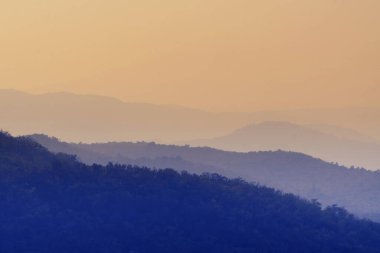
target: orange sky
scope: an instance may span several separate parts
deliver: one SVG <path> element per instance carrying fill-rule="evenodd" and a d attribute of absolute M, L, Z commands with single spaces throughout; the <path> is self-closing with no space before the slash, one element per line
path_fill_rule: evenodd
<path fill-rule="evenodd" d="M 380 106 L 380 0 L 374 0 L 159 0 L 13 0 L 0 2 L 0 88 L 13 88 L 37 93 L 42 92 L 65 91 L 109 95 L 129 101 L 165 104 L 175 104 L 220 111 L 244 111 L 314 107 Z"/>

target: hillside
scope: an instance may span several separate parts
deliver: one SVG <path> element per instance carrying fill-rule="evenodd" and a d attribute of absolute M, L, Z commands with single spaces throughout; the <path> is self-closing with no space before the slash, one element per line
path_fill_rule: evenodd
<path fill-rule="evenodd" d="M 88 166 L 75 161 L 70 155 L 53 155 L 41 146 L 26 138 L 14 138 L 1 132 L 0 137 L 0 238 L 0 252 L 28 252 L 137 252 L 141 253 L 160 252 L 240 253 L 247 252 L 318 252 L 371 253 L 380 252 L 380 224 L 358 220 L 342 209 L 333 206 L 322 210 L 318 203 L 305 201 L 289 194 L 285 194 L 266 188 L 212 174 L 206 174 L 199 176 L 186 173 L 178 173 L 172 170 L 152 170 L 130 166 L 110 165 L 103 167 L 98 165 Z"/>
<path fill-rule="evenodd" d="M 34 135 L 32 138 L 53 152 L 62 152 L 77 155 L 80 160 L 88 164 L 97 163 L 105 165 L 109 162 L 159 168 L 172 168 L 178 171 L 187 170 L 193 173 L 214 172 L 230 177 L 240 177 L 247 181 L 254 182 L 288 192 L 296 194 L 308 199 L 318 199 L 324 206 L 336 204 L 345 208 L 359 216 L 380 220 L 380 173 L 361 169 L 351 169 L 324 161 L 299 153 L 279 151 L 271 152 L 252 152 L 246 153 L 230 152 L 209 148 L 194 148 L 187 146 L 164 145 L 143 142 L 135 143 L 130 142 L 120 143 L 113 142 L 109 143 L 86 144 L 64 143 L 55 138 L 50 138 L 44 135 Z"/>
<path fill-rule="evenodd" d="M 347 166 L 363 167 L 367 169 L 376 170 L 380 169 L 380 144 L 367 138 L 360 136 L 354 132 L 344 131 L 344 129 L 334 129 L 321 126 L 305 126 L 284 122 L 265 122 L 258 124 L 252 124 L 234 131 L 230 134 L 215 138 L 190 141 L 185 142 L 193 146 L 207 146 L 225 150 L 245 152 L 254 151 L 267 151 L 279 149 L 289 151 L 300 152 L 323 159 L 330 162 L 335 162 Z M 346 136 L 336 137 L 338 131 Z"/>

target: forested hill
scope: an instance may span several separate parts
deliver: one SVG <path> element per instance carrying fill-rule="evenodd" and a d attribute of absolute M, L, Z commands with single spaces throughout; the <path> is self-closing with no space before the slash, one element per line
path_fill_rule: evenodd
<path fill-rule="evenodd" d="M 151 170 L 144 168 L 116 165 L 101 166 L 97 165 L 88 166 L 75 161 L 72 156 L 51 154 L 41 146 L 25 138 L 16 138 L 0 133 L 0 252 L 57 252 L 131 252 L 140 253 L 163 252 L 200 253 L 293 252 L 345 252 L 365 253 L 380 252 L 380 224 L 358 220 L 342 209 L 333 206 L 322 210 L 318 204 L 309 202 L 289 194 L 282 194 L 269 188 L 256 186 L 237 179 L 233 180 L 215 174 L 193 175 L 185 172 L 179 173 L 169 169 L 163 170 Z"/>
<path fill-rule="evenodd" d="M 299 153 L 279 151 L 271 152 L 252 152 L 244 153 L 223 151 L 206 147 L 198 148 L 186 146 L 166 145 L 142 142 L 137 143 L 127 142 L 118 142 L 87 144 L 66 143 L 44 135 L 33 135 L 32 138 L 53 152 L 62 152 L 77 155 L 80 160 L 88 164 L 97 163 L 106 164 L 110 162 L 160 168 L 172 168 L 178 171 L 185 170 L 195 173 L 214 172 L 230 177 L 240 177 L 250 182 L 255 182 L 287 192 L 296 194 L 308 199 L 317 199 L 324 205 L 331 205 L 336 204 L 345 208 L 356 215 L 380 221 L 380 173 L 361 169 L 349 168 L 330 163 Z"/>

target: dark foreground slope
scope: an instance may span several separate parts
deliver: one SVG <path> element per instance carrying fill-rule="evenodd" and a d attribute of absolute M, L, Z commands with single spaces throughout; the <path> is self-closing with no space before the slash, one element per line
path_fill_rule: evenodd
<path fill-rule="evenodd" d="M 248 181 L 257 183 L 278 189 L 282 191 L 296 194 L 308 199 L 318 199 L 324 206 L 336 204 L 345 208 L 356 215 L 380 221 L 380 172 L 349 168 L 330 163 L 299 153 L 278 151 L 274 152 L 252 152 L 246 153 L 228 152 L 210 148 L 194 148 L 186 146 L 164 145 L 152 143 L 133 143 L 129 142 L 119 143 L 80 144 L 60 142 L 59 140 L 42 135 L 34 135 L 32 138 L 53 152 L 62 152 L 77 155 L 80 160 L 88 164 L 97 163 L 106 164 L 110 162 L 160 168 L 172 168 L 179 171 L 186 170 L 194 173 L 209 172 L 215 172 L 230 177 L 240 177 Z"/>
<path fill-rule="evenodd" d="M 322 210 L 318 204 L 306 201 L 289 194 L 282 194 L 271 189 L 250 184 L 240 180 L 233 180 L 210 174 L 199 176 L 186 173 L 178 173 L 172 170 L 151 170 L 143 168 L 109 165 L 105 167 L 95 165 L 89 166 L 76 162 L 72 157 L 65 155 L 53 155 L 37 144 L 25 138 L 14 138 L 0 133 L 0 252 L 131 252 L 140 253 L 163 252 L 167 253 L 206 252 L 228 253 L 253 252 L 342 252 L 346 253 L 353 252 L 380 252 L 380 224 L 355 219 L 343 209 L 332 207 Z"/>

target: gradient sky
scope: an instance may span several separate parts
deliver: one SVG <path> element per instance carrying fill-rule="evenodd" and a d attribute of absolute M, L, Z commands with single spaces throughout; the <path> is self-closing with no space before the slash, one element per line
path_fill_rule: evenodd
<path fill-rule="evenodd" d="M 66 91 L 114 96 L 126 101 L 165 104 L 175 104 L 220 111 L 250 111 L 266 109 L 279 109 L 321 107 L 380 106 L 380 0 L 159 0 L 9 0 L 0 2 L 0 88 L 13 88 L 37 93 L 44 92 Z"/>

